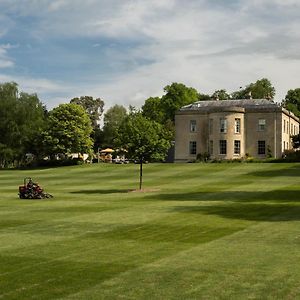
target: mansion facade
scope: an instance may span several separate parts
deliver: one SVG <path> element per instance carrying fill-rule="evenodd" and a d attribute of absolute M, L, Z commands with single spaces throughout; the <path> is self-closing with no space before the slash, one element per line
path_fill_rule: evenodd
<path fill-rule="evenodd" d="M 294 114 L 275 103 L 266 99 L 244 99 L 242 100 L 221 100 L 199 101 L 183 107 L 175 114 L 175 162 L 183 162 L 195 160 L 198 154 L 209 153 L 212 159 L 239 159 L 247 155 L 258 158 L 263 158 L 270 156 L 276 158 L 280 158 L 285 150 L 292 149 L 292 144 L 291 137 L 299 133 L 299 119 Z"/>

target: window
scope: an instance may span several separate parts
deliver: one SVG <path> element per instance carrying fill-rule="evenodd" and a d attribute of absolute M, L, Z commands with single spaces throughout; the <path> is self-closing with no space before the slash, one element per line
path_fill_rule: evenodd
<path fill-rule="evenodd" d="M 258 154 L 261 155 L 265 155 L 266 152 L 265 141 L 258 141 Z"/>
<path fill-rule="evenodd" d="M 209 154 L 211 154 L 212 156 L 213 152 L 213 140 L 210 140 L 209 145 Z"/>
<path fill-rule="evenodd" d="M 240 133 L 241 127 L 241 119 L 240 118 L 236 118 L 235 121 L 235 133 Z"/>
<path fill-rule="evenodd" d="M 209 119 L 209 134 L 212 134 L 213 132 L 213 119 Z"/>
<path fill-rule="evenodd" d="M 190 123 L 190 130 L 191 132 L 195 132 L 196 130 L 196 120 L 191 120 Z"/>
<path fill-rule="evenodd" d="M 285 145 L 285 141 L 283 141 L 283 150 L 287 149 L 285 148 L 286 146 Z"/>
<path fill-rule="evenodd" d="M 220 121 L 220 132 L 222 133 L 226 133 L 227 131 L 227 119 L 223 118 L 221 118 Z"/>
<path fill-rule="evenodd" d="M 258 131 L 264 131 L 266 126 L 266 120 L 264 119 L 259 119 L 258 122 Z"/>
<path fill-rule="evenodd" d="M 220 140 L 219 143 L 220 150 L 220 154 L 225 155 L 227 154 L 227 141 L 225 140 Z"/>
<path fill-rule="evenodd" d="M 190 155 L 195 155 L 197 152 L 197 142 L 195 141 L 190 141 L 189 146 L 189 151 Z"/>
<path fill-rule="evenodd" d="M 284 120 L 283 133 L 285 133 L 286 125 L 286 120 Z"/>
<path fill-rule="evenodd" d="M 234 140 L 234 154 L 239 155 L 240 153 L 240 144 L 241 146 L 240 140 Z"/>

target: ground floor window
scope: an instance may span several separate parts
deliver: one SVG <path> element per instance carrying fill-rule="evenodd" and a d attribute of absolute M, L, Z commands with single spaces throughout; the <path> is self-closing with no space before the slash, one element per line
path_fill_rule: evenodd
<path fill-rule="evenodd" d="M 226 155 L 227 153 L 227 141 L 225 140 L 220 140 L 219 143 L 220 150 L 220 154 Z"/>
<path fill-rule="evenodd" d="M 258 155 L 265 155 L 266 151 L 265 141 L 258 141 Z"/>
<path fill-rule="evenodd" d="M 213 140 L 210 140 L 209 145 L 209 154 L 212 155 L 213 153 Z"/>
<path fill-rule="evenodd" d="M 189 146 L 189 154 L 191 155 L 195 155 L 197 152 L 197 142 L 195 141 L 190 141 Z"/>
<path fill-rule="evenodd" d="M 241 149 L 240 144 L 241 146 L 240 140 L 234 140 L 234 154 L 239 155 L 240 153 L 240 147 Z"/>

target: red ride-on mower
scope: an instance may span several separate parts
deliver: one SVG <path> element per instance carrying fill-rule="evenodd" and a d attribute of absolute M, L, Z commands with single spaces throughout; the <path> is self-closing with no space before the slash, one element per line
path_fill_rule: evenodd
<path fill-rule="evenodd" d="M 53 196 L 43 191 L 43 189 L 37 184 L 39 183 L 34 183 L 31 178 L 27 177 L 29 178 L 24 178 L 24 185 L 20 186 L 19 187 L 19 198 L 22 199 L 39 199 L 52 198 Z"/>

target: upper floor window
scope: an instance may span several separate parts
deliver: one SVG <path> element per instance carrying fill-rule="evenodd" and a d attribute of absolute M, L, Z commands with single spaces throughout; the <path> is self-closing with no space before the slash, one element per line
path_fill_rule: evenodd
<path fill-rule="evenodd" d="M 227 153 L 227 141 L 225 140 L 220 140 L 219 142 L 220 154 L 222 154 L 226 155 Z"/>
<path fill-rule="evenodd" d="M 285 133 L 286 124 L 286 120 L 284 120 L 283 127 L 283 133 Z"/>
<path fill-rule="evenodd" d="M 264 140 L 262 141 L 258 141 L 258 153 L 259 155 L 263 155 L 266 154 L 266 149 L 265 142 Z"/>
<path fill-rule="evenodd" d="M 221 118 L 220 121 L 220 132 L 223 133 L 227 133 L 227 119 L 223 118 Z"/>
<path fill-rule="evenodd" d="M 191 120 L 190 123 L 190 130 L 191 132 L 195 132 L 196 130 L 196 120 Z"/>
<path fill-rule="evenodd" d="M 194 155 L 197 153 L 197 142 L 195 141 L 190 141 L 189 146 L 189 154 Z"/>
<path fill-rule="evenodd" d="M 213 119 L 209 119 L 209 134 L 212 134 L 213 132 Z"/>
<path fill-rule="evenodd" d="M 241 119 L 240 118 L 236 118 L 235 121 L 235 133 L 240 133 L 241 131 Z"/>
<path fill-rule="evenodd" d="M 258 122 L 258 131 L 264 131 L 266 127 L 266 120 L 264 119 L 259 119 Z"/>

